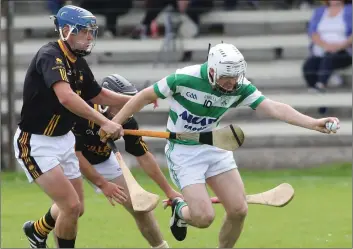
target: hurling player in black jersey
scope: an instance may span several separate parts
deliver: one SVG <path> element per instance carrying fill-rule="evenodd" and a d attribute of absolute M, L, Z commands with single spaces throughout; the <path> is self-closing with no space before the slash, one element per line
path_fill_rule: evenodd
<path fill-rule="evenodd" d="M 91 12 L 75 6 L 67 5 L 60 9 L 54 19 L 55 26 L 60 36 L 59 40 L 42 46 L 31 61 L 24 80 L 23 101 L 20 121 L 14 139 L 14 147 L 16 158 L 26 174 L 30 182 L 34 182 L 51 198 L 54 203 L 45 215 L 37 221 L 28 221 L 24 224 L 23 228 L 32 248 L 45 248 L 47 236 L 55 226 L 58 247 L 71 248 L 75 246 L 78 219 L 81 212 L 80 194 L 82 193 L 82 179 L 79 169 L 79 163 L 74 151 L 75 138 L 71 131 L 75 121 L 80 117 L 85 118 L 101 126 L 103 130 L 114 133 L 119 136 L 123 135 L 122 126 L 111 121 L 99 112 L 90 107 L 85 101 L 89 101 L 96 104 L 113 105 L 121 108 L 131 97 L 101 88 L 95 79 L 84 57 L 90 53 L 94 45 L 98 28 L 95 17 Z M 113 195 L 122 202 L 126 201 L 126 196 L 122 190 L 116 186 Z"/>
<path fill-rule="evenodd" d="M 85 178 L 93 185 L 97 192 L 102 192 L 114 206 L 111 192 L 114 191 L 116 185 L 122 186 L 127 196 L 129 195 L 127 187 L 116 157 L 107 144 L 100 141 L 99 131 L 100 126 L 88 120 L 82 119 L 74 125 L 73 132 L 76 138 L 75 150 L 80 163 L 80 169 Z M 168 198 L 181 197 L 181 194 L 175 191 L 169 184 L 160 169 L 153 155 L 149 152 L 146 144 L 141 137 L 126 135 L 123 138 L 125 142 L 125 151 L 136 157 L 139 164 L 144 170 L 160 187 Z M 152 212 L 134 212 L 129 198 L 123 205 L 131 214 L 135 220 L 141 233 L 147 241 L 151 247 L 160 248 L 168 248 L 168 243 L 164 241 L 156 220 Z M 117 74 L 113 74 L 104 78 L 102 82 L 102 87 L 122 94 L 133 95 L 137 93 L 137 89 L 127 80 L 123 77 Z M 107 118 L 111 118 L 119 111 L 119 107 L 102 107 L 101 105 L 90 103 L 93 108 L 102 112 Z M 138 125 L 134 117 L 130 117 L 123 125 L 123 129 L 138 129 Z"/>

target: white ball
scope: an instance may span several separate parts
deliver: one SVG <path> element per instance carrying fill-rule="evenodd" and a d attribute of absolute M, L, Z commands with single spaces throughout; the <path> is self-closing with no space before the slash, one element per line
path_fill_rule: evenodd
<path fill-rule="evenodd" d="M 327 122 L 326 124 L 326 128 L 329 130 L 334 132 L 337 131 L 337 127 L 338 125 L 336 121 L 332 122 Z"/>

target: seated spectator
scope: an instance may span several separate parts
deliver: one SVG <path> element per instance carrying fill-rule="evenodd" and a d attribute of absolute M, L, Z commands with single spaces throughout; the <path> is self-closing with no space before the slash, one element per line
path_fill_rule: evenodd
<path fill-rule="evenodd" d="M 297 4 L 300 9 L 307 9 L 311 8 L 314 4 L 315 0 L 277 0 L 275 6 L 275 8 L 280 9 L 291 9 L 295 7 Z"/>
<path fill-rule="evenodd" d="M 95 14 L 100 14 L 105 16 L 106 20 L 106 24 L 104 36 L 108 37 L 115 37 L 118 35 L 117 24 L 117 19 L 118 17 L 126 14 L 132 7 L 132 0 L 83 0 L 80 7 L 88 10 Z"/>
<path fill-rule="evenodd" d="M 315 9 L 315 10 L 309 24 L 308 33 L 311 40 L 310 49 L 310 55 L 305 62 L 303 66 L 303 71 L 304 77 L 309 88 L 322 91 L 325 91 L 330 77 L 333 74 L 334 70 L 346 68 L 352 64 L 352 4 L 345 4 L 345 1 L 341 0 L 330 0 L 326 1 L 326 5 Z"/>
<path fill-rule="evenodd" d="M 152 21 L 156 19 L 160 12 L 170 4 L 175 10 L 186 14 L 193 22 L 198 27 L 200 23 L 200 15 L 212 9 L 213 5 L 213 0 L 146 0 L 146 8 L 147 10 L 143 19 L 140 25 L 136 27 L 132 34 L 132 39 L 141 39 L 145 38 L 151 34 L 151 29 L 150 31 Z"/>

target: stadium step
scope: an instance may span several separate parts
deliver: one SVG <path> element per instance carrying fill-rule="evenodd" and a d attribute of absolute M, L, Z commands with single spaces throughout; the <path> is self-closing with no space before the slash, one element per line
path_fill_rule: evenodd
<path fill-rule="evenodd" d="M 254 62 L 248 63 L 247 76 L 261 91 L 295 91 L 300 92 L 305 91 L 306 87 L 302 74 L 302 69 L 303 61 L 299 60 L 288 61 L 282 60 L 265 63 L 261 62 Z M 172 73 L 177 69 L 191 64 L 183 63 L 170 65 L 169 67 L 161 66 L 154 67 L 154 65 L 150 63 L 138 63 L 140 64 L 118 65 L 90 65 L 97 81 L 100 82 L 105 77 L 111 74 L 116 73 L 120 74 L 136 85 L 139 90 L 144 88 Z M 15 92 L 22 92 L 23 82 L 27 69 L 21 68 L 15 70 Z M 352 82 L 352 73 L 351 68 L 337 72 L 344 76 L 345 90 L 350 90 Z M 7 75 L 6 68 L 1 69 L 1 91 L 6 93 Z"/>
<path fill-rule="evenodd" d="M 177 48 L 174 53 L 172 50 L 166 51 L 162 49 L 163 41 L 162 37 L 158 39 L 136 40 L 126 39 L 110 40 L 104 39 L 98 40 L 91 55 L 86 58 L 89 63 L 124 63 L 148 63 L 160 61 L 163 62 L 179 62 L 183 60 L 188 60 L 194 62 L 201 62 L 205 60 L 207 56 L 207 52 L 209 43 L 214 45 L 221 42 L 233 44 L 238 47 L 248 61 L 263 61 L 267 62 L 280 59 L 293 60 L 304 60 L 308 55 L 309 40 L 306 34 L 296 34 L 294 35 L 267 35 L 232 37 L 208 36 L 191 39 L 184 39 L 181 44 L 179 38 L 176 42 Z M 29 64 L 32 58 L 37 52 L 39 48 L 51 40 L 45 39 L 39 40 L 27 40 L 23 42 L 17 42 L 14 44 L 15 64 L 25 66 Z M 7 55 L 6 42 L 1 43 L 1 65 L 6 66 L 6 53 Z M 186 52 L 191 52 L 192 56 L 188 58 Z"/>
<path fill-rule="evenodd" d="M 305 32 L 309 20 L 312 14 L 312 10 L 285 10 L 280 11 L 276 10 L 235 11 L 214 10 L 201 16 L 201 31 L 209 31 L 212 26 L 220 26 L 224 35 L 234 35 L 239 36 L 246 35 L 285 34 Z M 27 39 L 33 37 L 45 37 L 49 34 L 53 33 L 54 29 L 53 20 L 49 20 L 50 13 L 45 13 L 38 15 L 17 15 L 14 19 L 14 35 L 16 39 Z M 134 9 L 127 14 L 118 18 L 118 26 L 121 33 L 128 33 L 143 20 L 145 12 Z M 105 18 L 100 15 L 96 15 L 98 24 L 101 31 L 105 29 Z M 166 17 L 166 12 L 162 12 L 157 18 L 157 23 L 163 28 Z M 6 18 L 1 17 L 1 32 L 4 36 L 6 24 Z M 186 19 L 185 29 L 191 29 L 193 25 L 188 25 L 189 19 L 182 16 L 182 20 Z"/>
<path fill-rule="evenodd" d="M 283 94 L 265 94 L 266 97 L 270 99 L 288 104 L 292 106 L 299 111 L 303 113 L 317 118 L 325 116 L 336 116 L 342 119 L 352 119 L 352 102 L 351 93 L 330 93 L 322 95 L 320 94 L 311 94 L 307 93 L 295 94 L 291 93 Z M 168 118 L 169 106 L 167 100 L 159 100 L 157 109 L 153 109 L 152 105 L 147 106 L 142 109 L 141 112 L 135 114 L 135 116 L 140 125 L 158 126 L 161 124 L 166 123 Z M 238 120 L 252 122 L 260 122 L 267 121 L 271 118 L 267 116 L 259 114 L 248 107 L 240 107 L 242 108 L 231 109 L 227 115 L 223 118 L 224 122 L 232 122 Z M 7 112 L 8 110 L 7 99 L 3 98 L 1 101 L 2 111 L 2 120 L 3 124 L 7 124 Z M 15 108 L 16 118 L 18 121 L 22 103 L 22 99 L 18 98 L 15 102 Z M 328 108 L 325 113 L 320 113 L 320 108 L 324 107 Z"/>
<path fill-rule="evenodd" d="M 336 147 L 335 146 L 319 147 L 313 146 L 289 148 L 269 148 L 265 145 L 260 148 L 242 148 L 233 153 L 235 159 L 240 171 L 245 168 L 256 170 L 257 169 L 264 169 L 269 170 L 274 169 L 303 168 L 314 167 L 320 165 L 327 165 L 333 163 L 352 162 L 352 145 Z M 137 165 L 130 156 L 125 153 L 123 154 L 125 162 L 129 165 Z M 165 159 L 161 156 L 158 157 L 158 162 L 162 165 L 166 164 Z M 122 151 L 123 147 L 121 147 Z"/>

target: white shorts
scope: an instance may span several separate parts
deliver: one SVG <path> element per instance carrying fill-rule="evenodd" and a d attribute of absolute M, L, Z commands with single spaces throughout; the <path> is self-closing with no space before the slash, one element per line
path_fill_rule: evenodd
<path fill-rule="evenodd" d="M 32 182 L 41 175 L 60 164 L 66 177 L 69 179 L 74 179 L 80 177 L 81 173 L 79 169 L 79 163 L 74 151 L 75 137 L 71 131 L 63 136 L 52 137 L 27 133 L 22 131 L 18 128 L 14 136 L 14 150 L 15 156 L 25 173 L 29 181 Z"/>
<path fill-rule="evenodd" d="M 216 147 L 207 145 L 185 145 L 174 143 L 168 141 L 165 150 L 170 176 L 174 184 L 180 189 L 182 189 L 189 185 L 200 183 L 205 183 L 207 178 L 218 175 L 227 171 L 237 168 L 232 152 L 220 149 Z"/>
<path fill-rule="evenodd" d="M 118 177 L 122 175 L 122 171 L 116 158 L 114 154 L 115 153 L 111 153 L 109 159 L 103 162 L 98 164 L 94 164 L 93 166 L 97 171 L 100 175 L 102 175 L 105 179 L 109 181 L 113 180 Z M 101 191 L 97 186 L 90 182 L 89 182 L 93 187 L 97 193 L 101 193 Z"/>

